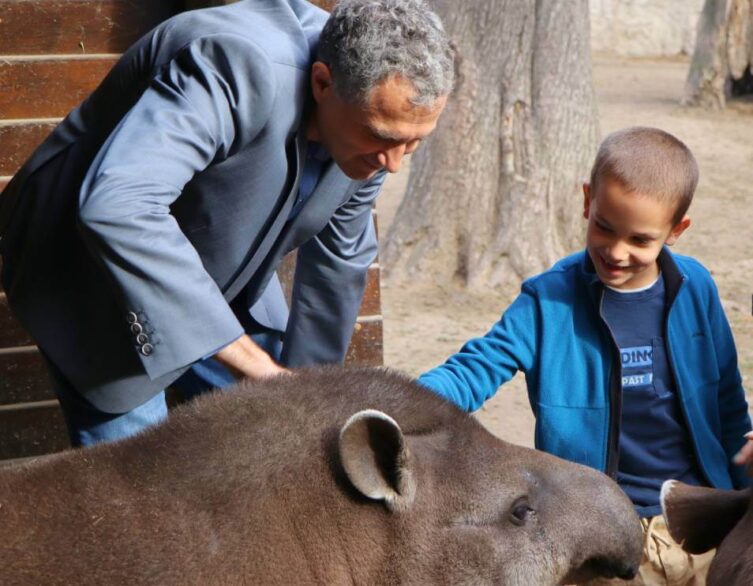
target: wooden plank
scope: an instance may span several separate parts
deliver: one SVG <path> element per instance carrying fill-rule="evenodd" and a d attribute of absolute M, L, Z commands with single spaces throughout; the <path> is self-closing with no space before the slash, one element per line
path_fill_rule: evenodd
<path fill-rule="evenodd" d="M 9 351 L 5 349 L 0 352 L 0 404 L 5 405 L 19 403 L 28 403 L 38 401 L 53 400 L 55 396 L 52 390 L 44 361 L 36 349 L 32 347 L 21 351 Z"/>
<path fill-rule="evenodd" d="M 311 0 L 312 3 L 323 9 L 330 12 L 337 0 Z"/>
<path fill-rule="evenodd" d="M 121 53 L 144 33 L 182 8 L 180 0 L 45 0 L 25 1 L 3 0 L 0 12 L 0 55 L 37 54 Z"/>
<path fill-rule="evenodd" d="M 13 175 L 34 150 L 54 128 L 59 120 L 33 120 L 31 121 L 0 122 L 0 175 Z"/>
<path fill-rule="evenodd" d="M 0 459 L 10 459 L 25 458 L 63 450 L 70 446 L 63 416 L 59 406 L 55 403 L 42 403 L 37 406 L 25 405 L 18 408 L 0 408 Z"/>
<path fill-rule="evenodd" d="M 34 343 L 29 335 L 10 311 L 5 293 L 0 292 L 0 348 L 24 346 L 28 346 Z M 0 387 L 2 387 L 2 382 L 0 382 Z M 2 402 L 2 397 L 0 397 L 0 402 Z"/>
<path fill-rule="evenodd" d="M 64 116 L 88 96 L 97 86 L 117 61 L 117 57 L 106 56 L 94 58 L 13 60 L 0 60 L 0 86 L 3 90 L 0 94 L 0 112 L 5 119 L 51 118 Z"/>
<path fill-rule="evenodd" d="M 381 317 L 372 321 L 360 322 L 356 324 L 350 346 L 346 356 L 345 363 L 351 365 L 355 364 L 373 366 L 381 366 L 383 363 L 383 331 Z"/>
<path fill-rule="evenodd" d="M 297 251 L 293 250 L 284 256 L 277 269 L 278 276 L 280 280 L 288 305 L 289 306 L 291 302 L 292 292 L 295 272 Z"/>
<path fill-rule="evenodd" d="M 238 1 L 236 0 L 184 0 L 186 9 L 192 10 L 195 9 L 219 6 L 228 5 Z M 310 0 L 311 3 L 327 11 L 331 11 L 337 0 Z"/>
<path fill-rule="evenodd" d="M 369 316 L 381 314 L 380 289 L 380 269 L 379 265 L 372 265 L 369 269 L 367 277 L 366 287 L 359 312 L 359 316 Z"/>
<path fill-rule="evenodd" d="M 379 265 L 375 264 L 369 268 L 364 296 L 362 302 L 358 315 L 362 316 L 371 315 L 377 315 L 381 313 L 380 290 L 380 270 Z M 278 268 L 278 274 L 289 305 L 290 304 L 295 270 L 295 250 L 284 257 Z"/>

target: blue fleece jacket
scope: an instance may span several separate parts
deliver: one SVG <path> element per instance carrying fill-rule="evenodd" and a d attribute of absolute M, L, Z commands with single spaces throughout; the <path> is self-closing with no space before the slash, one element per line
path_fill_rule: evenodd
<path fill-rule="evenodd" d="M 566 459 L 615 475 L 617 467 L 621 395 L 619 351 L 601 315 L 603 287 L 586 252 L 579 252 L 558 262 L 553 268 L 524 282 L 521 293 L 486 335 L 468 342 L 442 365 L 420 376 L 419 382 L 468 411 L 477 409 L 519 370 L 525 373 L 530 403 L 536 417 L 535 447 Z M 734 341 L 711 276 L 700 263 L 689 257 L 674 255 L 665 247 L 658 259 L 667 291 L 666 343 L 681 407 L 701 471 L 712 487 L 735 488 L 749 485 L 743 469 L 730 462 L 744 442 L 743 434 L 752 428 L 738 367 Z"/>

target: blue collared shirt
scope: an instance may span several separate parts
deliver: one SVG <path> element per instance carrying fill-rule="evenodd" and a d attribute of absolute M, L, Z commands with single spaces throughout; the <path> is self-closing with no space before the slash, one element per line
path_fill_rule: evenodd
<path fill-rule="evenodd" d="M 313 192 L 320 179 L 322 173 L 327 163 L 331 161 L 331 156 L 321 143 L 309 141 L 306 150 L 306 157 L 299 185 L 298 195 L 289 215 L 289 219 L 293 219 L 300 211 Z"/>

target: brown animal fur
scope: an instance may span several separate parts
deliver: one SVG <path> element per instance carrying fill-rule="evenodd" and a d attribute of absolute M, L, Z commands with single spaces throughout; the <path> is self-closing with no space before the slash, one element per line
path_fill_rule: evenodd
<path fill-rule="evenodd" d="M 511 586 L 556 584 L 579 573 L 630 574 L 640 558 L 640 528 L 629 501 L 611 480 L 595 471 L 497 440 L 472 418 L 403 377 L 380 370 L 320 368 L 255 383 L 243 382 L 232 392 L 211 395 L 175 410 L 166 423 L 126 441 L 63 453 L 44 461 L 0 471 L 0 581 L 7 586 L 34 584 L 250 584 L 283 585 L 507 584 Z M 367 438 L 380 474 L 404 497 L 400 508 L 358 492 L 343 466 L 339 436 L 345 422 L 362 409 L 378 409 L 398 422 L 398 439 L 385 432 L 349 435 Z"/>
<path fill-rule="evenodd" d="M 751 511 L 751 490 L 727 490 L 690 486 L 677 481 L 667 481 L 662 488 L 662 506 L 670 534 L 689 553 L 701 553 L 718 548 L 707 577 L 707 586 L 746 586 L 753 583 L 753 517 Z"/>

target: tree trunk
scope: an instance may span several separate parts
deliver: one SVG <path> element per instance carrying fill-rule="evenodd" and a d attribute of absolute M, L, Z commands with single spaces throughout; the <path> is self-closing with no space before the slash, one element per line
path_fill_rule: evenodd
<path fill-rule="evenodd" d="M 710 108 L 724 108 L 728 98 L 736 93 L 751 93 L 751 67 L 753 63 L 753 0 L 707 0 L 699 20 L 696 44 L 687 79 L 682 103 L 686 105 L 697 105 Z"/>
<path fill-rule="evenodd" d="M 414 155 L 406 195 L 399 208 L 381 261 L 392 280 L 454 280 L 465 285 L 495 285 L 542 271 L 563 254 L 582 246 L 581 183 L 586 179 L 595 150 L 598 132 L 592 83 L 588 0 L 476 0 L 469 2 L 434 0 L 433 4 L 458 47 L 461 59 L 457 87 L 434 134 Z"/>

